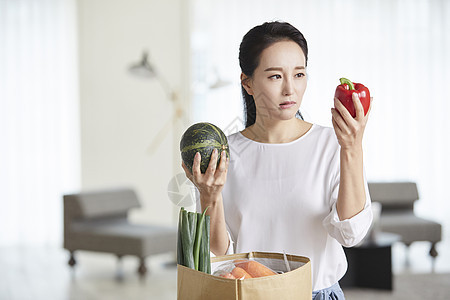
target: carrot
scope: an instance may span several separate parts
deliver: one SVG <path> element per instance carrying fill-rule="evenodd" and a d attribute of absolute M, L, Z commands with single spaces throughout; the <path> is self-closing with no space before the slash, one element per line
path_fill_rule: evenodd
<path fill-rule="evenodd" d="M 275 275 L 277 274 L 262 264 L 258 262 L 251 260 L 247 260 L 249 261 L 236 261 L 235 264 L 236 266 L 241 268 L 243 269 L 254 278 L 259 277 Z"/>
<path fill-rule="evenodd" d="M 236 279 L 236 277 L 230 272 L 225 273 L 218 276 L 231 279 Z"/>
<path fill-rule="evenodd" d="M 235 267 L 232 271 L 232 275 L 237 279 L 246 279 L 251 278 L 253 277 L 242 268 L 238 267 Z"/>

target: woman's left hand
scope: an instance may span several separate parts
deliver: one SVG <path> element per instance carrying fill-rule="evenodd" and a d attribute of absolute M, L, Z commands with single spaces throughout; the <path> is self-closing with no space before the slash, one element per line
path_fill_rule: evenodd
<path fill-rule="evenodd" d="M 352 99 L 355 107 L 356 115 L 354 119 L 344 105 L 336 98 L 334 98 L 334 102 L 335 108 L 331 108 L 332 116 L 332 122 L 337 138 L 342 150 L 348 150 L 361 149 L 364 131 L 367 123 L 369 114 L 372 106 L 372 98 L 371 98 L 369 110 L 365 116 L 364 114 L 364 110 L 357 93 L 352 93 Z"/>

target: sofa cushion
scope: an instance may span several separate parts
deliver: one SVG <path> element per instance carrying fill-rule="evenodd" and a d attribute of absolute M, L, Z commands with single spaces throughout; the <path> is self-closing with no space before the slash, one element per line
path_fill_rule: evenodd
<path fill-rule="evenodd" d="M 72 225 L 70 238 L 65 241 L 65 247 L 70 250 L 85 250 L 110 252 L 121 255 L 136 255 L 141 257 L 145 257 L 152 254 L 156 254 L 171 251 L 176 251 L 176 247 L 177 231 L 175 227 L 170 227 L 153 225 L 129 223 L 125 218 L 121 219 L 117 219 L 93 221 L 76 222 Z"/>
<path fill-rule="evenodd" d="M 402 236 L 402 243 L 409 244 L 415 241 L 429 241 L 433 243 L 437 242 L 441 240 L 441 226 L 439 223 L 418 217 L 412 213 L 405 212 L 407 213 L 385 213 L 380 216 L 380 230 L 398 234 Z"/>

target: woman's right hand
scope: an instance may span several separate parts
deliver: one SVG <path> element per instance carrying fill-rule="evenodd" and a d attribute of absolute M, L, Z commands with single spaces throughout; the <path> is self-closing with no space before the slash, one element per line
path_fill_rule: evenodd
<path fill-rule="evenodd" d="M 222 152 L 219 165 L 217 167 L 218 151 L 216 148 L 212 154 L 207 170 L 204 174 L 201 173 L 200 166 L 201 158 L 200 153 L 197 152 L 194 158 L 192 169 L 192 174 L 183 162 L 182 165 L 187 177 L 191 180 L 200 192 L 201 200 L 213 203 L 219 199 L 221 199 L 221 193 L 226 181 L 227 173 L 229 162 L 229 158 L 227 158 L 225 151 Z M 207 205 L 210 203 L 201 203 Z"/>

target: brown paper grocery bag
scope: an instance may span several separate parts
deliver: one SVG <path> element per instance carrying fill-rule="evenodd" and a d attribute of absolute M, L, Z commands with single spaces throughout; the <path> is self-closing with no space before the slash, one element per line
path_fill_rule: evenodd
<path fill-rule="evenodd" d="M 246 279 L 242 280 L 225 278 L 204 273 L 179 265 L 178 264 L 177 293 L 177 300 L 184 300 L 272 300 L 311 299 L 312 294 L 311 273 L 311 267 L 310 260 L 306 257 L 291 255 L 286 255 L 292 271 L 287 272 L 284 261 L 283 254 L 279 253 L 263 252 L 250 252 L 216 257 L 211 258 L 211 262 L 213 270 L 221 264 L 231 260 L 248 258 L 257 260 L 265 265 L 275 271 L 282 271 L 286 273 L 271 276 Z"/>

